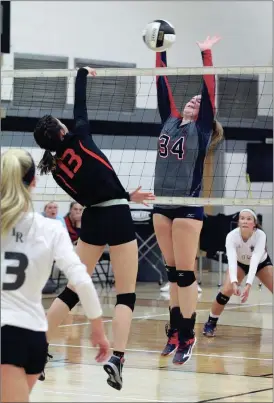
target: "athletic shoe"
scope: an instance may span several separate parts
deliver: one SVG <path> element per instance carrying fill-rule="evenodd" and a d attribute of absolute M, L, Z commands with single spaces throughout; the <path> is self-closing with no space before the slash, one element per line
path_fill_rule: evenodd
<path fill-rule="evenodd" d="M 168 283 L 166 283 L 162 288 L 161 286 L 160 291 L 163 292 L 169 292 L 170 288 L 170 284 Z"/>
<path fill-rule="evenodd" d="M 216 327 L 216 323 L 213 322 L 209 320 L 209 321 L 205 323 L 203 331 L 203 335 L 205 335 L 207 337 L 215 337 Z"/>
<path fill-rule="evenodd" d="M 193 348 L 195 346 L 196 342 L 196 338 L 194 332 L 193 333 L 193 337 L 191 338 L 179 340 L 179 345 L 175 354 L 173 358 L 173 364 L 177 365 L 181 365 L 186 363 L 191 357 Z"/>
<path fill-rule="evenodd" d="M 168 339 L 167 343 L 163 350 L 161 354 L 163 356 L 167 356 L 169 355 L 177 349 L 179 342 L 178 335 L 178 331 L 175 329 L 169 328 L 169 327 L 168 323 L 165 328 Z"/>
<path fill-rule="evenodd" d="M 40 381 L 44 381 L 45 379 L 45 368 L 40 375 L 38 379 Z M 46 367 L 46 363 L 47 364 L 49 360 L 53 358 L 53 356 L 48 353 L 47 352 L 47 357 L 45 365 Z"/>
<path fill-rule="evenodd" d="M 124 358 L 120 358 L 116 356 L 112 355 L 108 361 L 103 367 L 105 371 L 108 375 L 107 383 L 112 387 L 118 390 L 122 389 L 123 380 L 122 382 L 122 372 L 123 366 L 125 361 Z"/>
<path fill-rule="evenodd" d="M 168 283 L 164 285 L 160 290 L 160 291 L 164 293 L 165 292 L 169 292 L 170 290 L 170 284 Z M 197 285 L 198 289 L 198 293 L 202 293 L 202 290 L 200 286 L 199 285 L 198 283 Z"/>

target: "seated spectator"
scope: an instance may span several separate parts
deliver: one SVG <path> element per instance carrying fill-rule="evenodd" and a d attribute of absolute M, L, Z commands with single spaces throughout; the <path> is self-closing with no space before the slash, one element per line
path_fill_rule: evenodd
<path fill-rule="evenodd" d="M 41 214 L 45 217 L 53 219 L 56 219 L 62 222 L 63 226 L 66 227 L 66 225 L 63 217 L 59 215 L 58 214 L 58 205 L 56 202 L 52 201 L 49 201 L 44 207 L 44 212 Z"/>
<path fill-rule="evenodd" d="M 78 239 L 80 235 L 81 224 L 81 220 L 83 209 L 83 208 L 80 204 L 76 202 L 72 202 L 70 205 L 70 208 L 68 213 L 64 218 L 66 226 L 73 244 L 76 244 Z"/>

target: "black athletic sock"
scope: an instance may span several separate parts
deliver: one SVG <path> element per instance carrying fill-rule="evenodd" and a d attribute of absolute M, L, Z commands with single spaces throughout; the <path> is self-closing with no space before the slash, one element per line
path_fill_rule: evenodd
<path fill-rule="evenodd" d="M 121 359 L 124 358 L 124 352 L 122 352 L 114 350 L 113 353 L 113 355 Z"/>
<path fill-rule="evenodd" d="M 177 330 L 179 328 L 181 319 L 181 315 L 180 308 L 178 307 L 173 307 L 170 311 L 170 325 L 171 329 L 175 329 Z"/>
<path fill-rule="evenodd" d="M 213 317 L 209 315 L 208 322 L 214 323 L 216 326 L 219 318 L 220 317 L 215 318 L 217 317 Z"/>
<path fill-rule="evenodd" d="M 181 315 L 180 325 L 179 332 L 179 339 L 183 341 L 183 340 L 193 338 L 195 333 L 194 334 L 194 330 L 196 319 L 196 313 L 193 313 L 192 317 L 190 318 L 185 318 Z"/>

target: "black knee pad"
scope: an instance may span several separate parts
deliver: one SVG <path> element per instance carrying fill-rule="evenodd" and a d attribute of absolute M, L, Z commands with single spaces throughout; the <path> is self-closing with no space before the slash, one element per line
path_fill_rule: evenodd
<path fill-rule="evenodd" d="M 177 285 L 180 287 L 187 287 L 193 284 L 196 280 L 195 274 L 194 271 L 180 270 L 178 270 L 177 273 Z"/>
<path fill-rule="evenodd" d="M 67 305 L 70 310 L 74 308 L 74 306 L 76 306 L 79 301 L 79 299 L 78 294 L 71 290 L 70 288 L 66 287 L 65 288 L 58 297 L 61 300 Z"/>
<path fill-rule="evenodd" d="M 136 300 L 136 294 L 134 293 L 127 293 L 125 294 L 119 294 L 117 295 L 117 299 L 116 306 L 120 304 L 123 305 L 128 306 L 132 311 L 133 313 Z"/>
<path fill-rule="evenodd" d="M 219 292 L 216 298 L 216 301 L 221 305 L 226 305 L 228 302 L 230 298 L 231 297 L 229 297 L 225 295 L 220 292 Z"/>
<path fill-rule="evenodd" d="M 176 267 L 165 265 L 166 270 L 168 279 L 169 282 L 173 283 L 177 283 L 177 274 Z"/>

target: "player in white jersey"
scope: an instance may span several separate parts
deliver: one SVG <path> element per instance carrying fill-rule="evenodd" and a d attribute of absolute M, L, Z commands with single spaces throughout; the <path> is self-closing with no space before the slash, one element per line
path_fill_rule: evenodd
<path fill-rule="evenodd" d="M 91 321 L 92 326 L 91 339 L 93 345 L 99 345 L 99 351 L 96 360 L 102 363 L 109 355 L 109 344 L 104 332 L 101 306 L 93 283 L 84 266 L 75 252 L 67 231 L 59 221 L 51 220 L 31 211 L 31 190 L 35 185 L 35 166 L 31 155 L 22 149 L 10 149 L 2 155 L 1 164 L 1 247 L 1 387 L 1 401 L 8 402 L 28 402 L 30 393 L 45 365 L 48 347 L 46 336 L 48 325 L 45 313 L 42 304 L 42 290 L 46 283 L 54 260 L 74 286 L 81 301 L 84 311 Z"/>
<path fill-rule="evenodd" d="M 240 296 L 242 304 L 247 301 L 252 284 L 254 280 L 255 276 L 273 293 L 273 266 L 270 258 L 267 253 L 266 244 L 266 235 L 259 227 L 257 221 L 257 217 L 254 211 L 249 209 L 244 209 L 240 211 L 238 227 L 227 234 L 226 240 L 226 252 L 228 260 L 228 265 L 229 269 L 226 274 L 224 285 L 213 303 L 208 320 L 204 326 L 203 335 L 210 337 L 215 336 L 216 325 L 219 318 L 230 298 L 232 294 Z M 246 275 L 247 277 L 246 284 L 242 293 L 239 286 Z"/>

